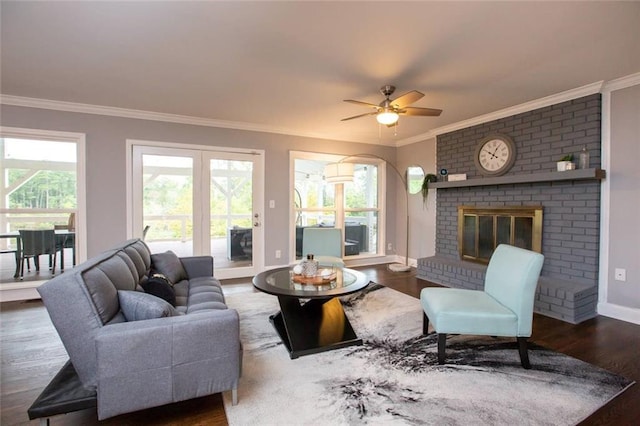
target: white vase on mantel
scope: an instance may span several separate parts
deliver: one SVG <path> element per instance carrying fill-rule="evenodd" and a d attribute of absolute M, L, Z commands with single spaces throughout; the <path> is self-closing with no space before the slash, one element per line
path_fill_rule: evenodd
<path fill-rule="evenodd" d="M 557 164 L 557 171 L 562 172 L 562 171 L 575 170 L 575 163 L 574 163 L 570 161 L 558 161 Z"/>

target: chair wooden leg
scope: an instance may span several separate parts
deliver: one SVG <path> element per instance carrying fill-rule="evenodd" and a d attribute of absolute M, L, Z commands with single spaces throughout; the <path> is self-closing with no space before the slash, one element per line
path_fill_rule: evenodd
<path fill-rule="evenodd" d="M 524 369 L 531 369 L 531 367 L 528 355 L 528 343 L 526 337 L 517 337 L 519 354 L 521 360 L 521 364 Z"/>
<path fill-rule="evenodd" d="M 446 334 L 444 333 L 439 333 L 438 336 L 438 364 L 443 365 L 445 362 L 445 356 L 446 338 Z"/>
<path fill-rule="evenodd" d="M 423 312 L 423 327 L 422 331 L 423 335 L 427 335 L 428 333 L 429 318 L 428 317 L 424 311 Z"/>

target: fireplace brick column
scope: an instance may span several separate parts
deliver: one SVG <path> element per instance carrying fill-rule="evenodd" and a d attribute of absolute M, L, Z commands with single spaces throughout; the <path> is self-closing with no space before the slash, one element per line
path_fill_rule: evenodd
<path fill-rule="evenodd" d="M 452 287 L 483 288 L 484 266 L 459 261 L 457 243 L 457 205 L 495 206 L 540 205 L 544 207 L 542 250 L 545 260 L 536 301 L 536 311 L 575 324 L 596 315 L 599 249 L 600 197 L 600 181 L 579 181 L 545 182 L 437 189 L 436 256 L 418 260 L 418 277 Z M 445 168 L 451 173 L 466 173 L 469 179 L 483 179 L 475 169 L 473 157 L 477 143 L 489 134 L 499 132 L 509 136 L 515 141 L 517 153 L 515 164 L 506 176 L 555 171 L 557 160 L 569 152 L 576 156 L 585 145 L 590 153 L 590 168 L 600 167 L 600 95 L 596 94 L 438 136 L 437 145 L 438 169 Z"/>

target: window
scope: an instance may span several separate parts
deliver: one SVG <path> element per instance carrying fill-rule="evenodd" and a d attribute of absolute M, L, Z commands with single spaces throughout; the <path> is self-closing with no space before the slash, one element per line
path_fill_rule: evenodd
<path fill-rule="evenodd" d="M 3 162 L 5 198 L 3 202 L 3 207 L 16 210 L 22 209 L 55 210 L 65 209 L 74 211 L 77 207 L 76 186 L 76 145 L 72 142 L 28 140 L 11 138 L 0 138 L 0 144 L 3 154 Z M 45 222 L 32 216 L 30 221 L 20 221 L 28 226 L 47 227 L 54 224 L 55 218 Z M 14 228 L 23 228 L 17 224 Z"/>
<path fill-rule="evenodd" d="M 354 166 L 354 178 L 352 182 L 332 184 L 324 180 L 324 169 L 327 164 L 344 161 L 344 157 L 320 154 L 292 152 L 293 174 L 293 210 L 296 260 L 302 257 L 302 235 L 305 227 L 337 227 L 342 229 L 344 238 L 344 256 L 349 257 L 380 254 L 379 249 L 384 246 L 380 241 L 380 225 L 383 221 L 380 203 L 382 188 L 382 160 L 355 157 L 349 160 Z"/>
<path fill-rule="evenodd" d="M 16 235 L 20 229 L 45 229 L 62 228 L 72 226 L 73 238 L 69 247 L 79 260 L 85 257 L 84 231 L 85 227 L 84 210 L 84 134 L 9 128 L 3 127 L 0 133 L 0 157 L 2 177 L 0 204 L 0 250 L 16 250 Z M 9 259 L 10 254 L 5 253 L 3 258 L 0 281 L 13 281 L 13 268 L 15 262 Z M 74 264 L 72 256 L 67 256 L 65 261 L 66 267 Z"/>
<path fill-rule="evenodd" d="M 377 253 L 378 205 L 378 166 L 371 164 L 354 164 L 354 180 L 344 184 L 344 216 L 345 254 L 350 255 L 362 253 Z"/>

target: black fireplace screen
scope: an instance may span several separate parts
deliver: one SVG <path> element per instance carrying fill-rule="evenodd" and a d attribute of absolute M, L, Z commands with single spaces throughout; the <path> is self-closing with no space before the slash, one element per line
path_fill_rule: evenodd
<path fill-rule="evenodd" d="M 508 244 L 535 251 L 541 252 L 542 226 L 542 206 L 486 207 L 458 206 L 458 240 L 459 252 L 462 259 L 475 261 L 487 264 L 496 246 L 500 244 Z"/>

